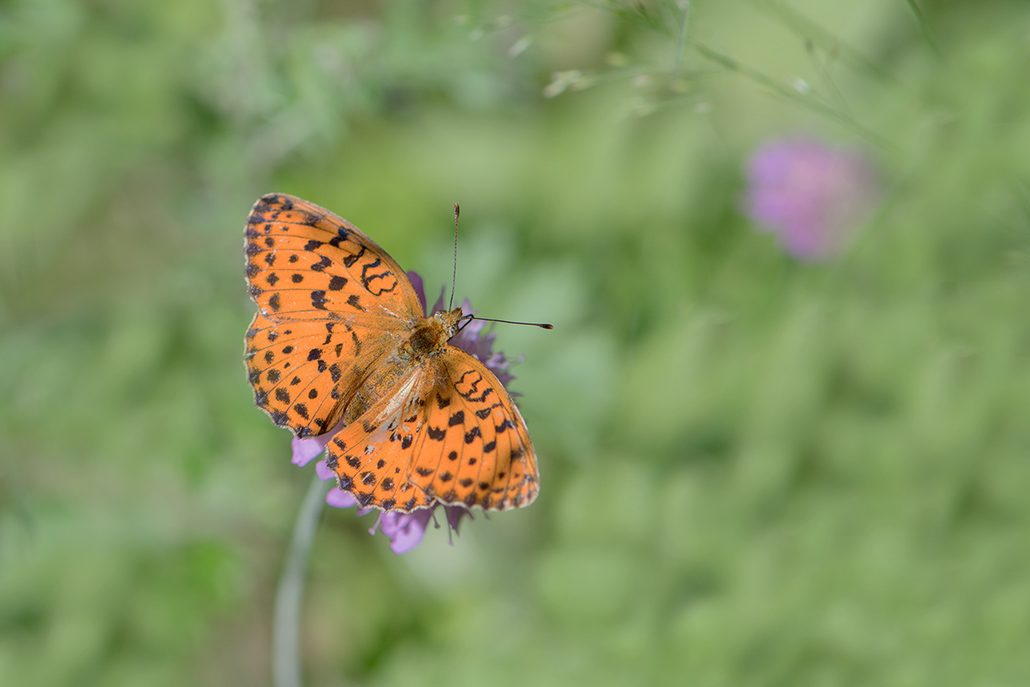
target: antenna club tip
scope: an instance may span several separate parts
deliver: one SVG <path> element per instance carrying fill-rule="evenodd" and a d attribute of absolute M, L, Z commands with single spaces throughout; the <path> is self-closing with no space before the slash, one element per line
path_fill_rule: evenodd
<path fill-rule="evenodd" d="M 544 329 L 552 330 L 554 328 L 553 325 L 549 324 L 543 324 L 540 326 Z"/>

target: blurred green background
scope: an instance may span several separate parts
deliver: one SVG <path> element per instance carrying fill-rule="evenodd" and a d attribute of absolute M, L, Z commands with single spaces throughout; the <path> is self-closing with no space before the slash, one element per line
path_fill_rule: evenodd
<path fill-rule="evenodd" d="M 306 684 L 325 685 L 1030 685 L 1030 317 L 1030 7 L 1024 2 L 938 0 L 517 3 L 223 0 L 5 0 L 0 3 L 0 685 L 268 685 L 272 597 L 310 470 L 290 466 L 289 436 L 254 406 L 241 359 L 244 332 L 254 310 L 243 283 L 243 224 L 253 201 L 269 190 L 299 194 L 355 222 L 435 290 L 451 278 L 452 202 L 463 205 L 457 287 L 486 316 L 554 322 L 556 329 L 498 328 L 500 348 L 523 358 L 514 385 L 540 457 L 542 492 L 533 507 L 470 522 L 452 546 L 434 529 L 416 551 L 399 557 L 351 511 L 327 509 L 316 540 L 302 622 Z M 768 138 L 802 133 L 866 150 L 885 177 L 885 203 L 848 253 L 816 265 L 796 261 L 740 213 L 747 155 Z"/>

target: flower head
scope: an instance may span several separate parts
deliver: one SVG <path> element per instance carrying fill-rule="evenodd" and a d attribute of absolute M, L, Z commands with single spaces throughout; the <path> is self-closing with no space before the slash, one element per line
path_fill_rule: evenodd
<path fill-rule="evenodd" d="M 874 168 L 861 152 L 835 147 L 813 138 L 798 138 L 772 141 L 759 148 L 750 158 L 747 169 L 749 187 L 744 202 L 746 214 L 764 226 L 765 230 L 774 232 L 788 253 L 804 261 L 825 259 L 840 252 L 874 207 L 880 195 L 880 183 Z"/>
<path fill-rule="evenodd" d="M 410 513 L 382 512 L 369 532 L 374 535 L 377 529 L 391 540 L 391 549 L 399 554 L 412 550 L 421 542 L 429 522 L 433 520 L 437 507 L 443 506 L 447 526 L 457 533 L 463 516 L 472 517 L 470 511 L 463 506 L 447 505 L 436 503 L 429 507 L 415 510 Z M 473 320 L 448 342 L 473 355 L 492 371 L 505 386 L 514 378 L 508 370 L 510 363 L 502 353 L 492 351 L 496 333 L 483 334 L 484 321 Z M 334 435 L 343 427 L 341 423 L 323 435 L 304 439 L 294 438 L 292 443 L 294 464 L 302 466 L 321 454 Z M 358 505 L 356 499 L 349 493 L 340 489 L 331 489 L 325 500 L 329 505 L 341 508 L 350 508 Z M 417 294 L 424 312 L 426 312 L 426 301 L 422 277 L 412 270 L 407 275 Z M 327 467 L 324 459 L 316 463 L 316 473 L 324 480 L 335 479 L 337 474 Z M 441 294 L 428 316 L 444 308 L 443 289 Z M 463 313 L 475 313 L 467 299 L 462 304 Z M 363 515 L 374 509 L 358 507 L 357 514 Z"/>

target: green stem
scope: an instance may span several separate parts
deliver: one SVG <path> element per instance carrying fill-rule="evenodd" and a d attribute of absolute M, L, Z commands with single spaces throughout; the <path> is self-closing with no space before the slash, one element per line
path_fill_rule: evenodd
<path fill-rule="evenodd" d="M 682 12 L 682 17 L 679 34 L 675 48 L 675 53 L 671 87 L 675 87 L 680 75 L 683 50 L 688 30 L 690 14 L 691 4 L 690 0 L 681 0 Z"/>
<path fill-rule="evenodd" d="M 926 42 L 937 55 L 941 54 L 932 33 L 928 25 L 924 14 L 914 0 L 905 0 L 914 16 L 918 26 Z"/>
<path fill-rule="evenodd" d="M 323 481 L 315 474 L 305 496 L 296 520 L 284 569 L 276 592 L 273 623 L 273 684 L 277 687 L 301 687 L 302 681 L 299 646 L 300 632 L 300 617 L 305 581 L 311 549 L 320 519 L 328 483 Z"/>

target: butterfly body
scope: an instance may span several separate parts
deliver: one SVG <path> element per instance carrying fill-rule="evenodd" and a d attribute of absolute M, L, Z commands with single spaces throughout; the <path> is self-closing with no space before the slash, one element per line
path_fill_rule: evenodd
<path fill-rule="evenodd" d="M 461 315 L 461 308 L 451 312 L 439 312 L 430 318 L 420 318 L 411 324 L 411 336 L 405 339 L 398 337 L 395 349 L 386 353 L 364 381 L 346 408 L 343 418 L 344 424 L 350 424 L 361 416 L 375 403 L 404 385 L 406 379 L 411 377 L 412 370 L 429 365 L 432 357 L 446 353 L 448 341 L 456 330 L 456 324 L 444 324 L 443 317 L 454 323 Z"/>
<path fill-rule="evenodd" d="M 538 478 L 535 454 L 523 419 L 498 378 L 477 358 L 448 343 L 468 316 L 459 308 L 427 316 L 410 281 L 394 259 L 355 226 L 317 205 L 283 194 L 269 194 L 254 204 L 246 230 L 246 276 L 258 311 L 247 333 L 246 363 L 256 402 L 277 423 L 303 438 L 338 430 L 327 445 L 327 465 L 337 474 L 339 487 L 352 493 L 361 506 L 404 512 L 441 503 L 500 510 L 527 505 L 537 496 Z"/>
<path fill-rule="evenodd" d="M 458 323 L 462 316 L 462 310 L 459 308 L 451 311 L 442 311 L 435 313 L 433 317 L 420 320 L 415 324 L 411 335 L 402 350 L 407 357 L 412 360 L 421 361 L 433 355 L 439 355 L 446 347 L 447 341 L 457 333 Z"/>

